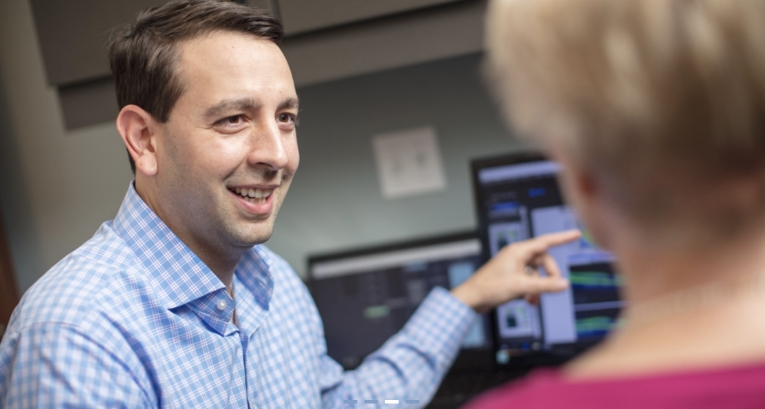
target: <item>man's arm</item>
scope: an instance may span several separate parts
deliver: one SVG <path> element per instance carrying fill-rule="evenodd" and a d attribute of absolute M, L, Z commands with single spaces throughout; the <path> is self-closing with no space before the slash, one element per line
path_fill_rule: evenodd
<path fill-rule="evenodd" d="M 325 347 L 321 358 L 323 367 L 322 398 L 324 408 L 349 408 L 372 401 L 382 404 L 387 400 L 397 400 L 408 407 L 421 407 L 427 404 L 456 356 L 461 342 L 477 315 L 515 298 L 526 296 L 535 303 L 539 293 L 564 290 L 568 284 L 561 276 L 556 263 L 547 252 L 547 248 L 579 238 L 578 230 L 544 236 L 508 246 L 464 283 L 450 293 L 442 289 L 436 289 L 431 292 L 402 330 L 385 343 L 381 348 L 369 356 L 358 369 L 343 374 L 340 365 L 327 356 Z M 547 273 L 544 277 L 538 274 L 537 267 L 544 267 Z"/>
<path fill-rule="evenodd" d="M 6 333 L 0 348 L 0 407 L 9 409 L 26 408 L 146 408 L 153 407 L 146 392 L 137 382 L 126 365 L 119 358 L 120 351 L 109 351 L 85 334 L 80 333 L 72 326 L 56 323 L 45 323 L 27 327 L 16 333 Z"/>
<path fill-rule="evenodd" d="M 462 340 L 477 316 L 475 312 L 442 288 L 435 288 L 426 298 L 404 327 L 378 350 L 368 356 L 357 369 L 343 373 L 341 367 L 328 356 L 323 348 L 322 364 L 323 368 L 322 397 L 324 408 L 349 408 L 375 401 L 382 406 L 385 400 L 396 400 L 410 408 L 423 407 L 430 401 L 442 378 L 455 358 Z"/>

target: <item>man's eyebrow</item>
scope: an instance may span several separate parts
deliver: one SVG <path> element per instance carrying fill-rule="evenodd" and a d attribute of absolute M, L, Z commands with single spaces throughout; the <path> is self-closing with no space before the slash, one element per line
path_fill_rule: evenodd
<path fill-rule="evenodd" d="M 297 109 L 298 109 L 299 105 L 299 99 L 295 97 L 296 98 L 289 98 L 284 101 L 280 104 L 278 109 L 292 108 Z"/>
<path fill-rule="evenodd" d="M 251 98 L 242 98 L 240 99 L 230 99 L 224 100 L 214 105 L 206 110 L 204 115 L 206 118 L 213 119 L 218 117 L 230 111 L 254 110 L 258 109 L 263 105 Z"/>

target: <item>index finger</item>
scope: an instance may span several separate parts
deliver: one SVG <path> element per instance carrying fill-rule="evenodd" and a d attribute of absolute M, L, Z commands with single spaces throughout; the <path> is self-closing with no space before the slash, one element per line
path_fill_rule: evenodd
<path fill-rule="evenodd" d="M 525 260 L 528 260 L 546 251 L 551 247 L 563 244 L 577 239 L 581 237 L 581 232 L 575 229 L 566 231 L 547 234 L 536 237 L 526 241 L 518 243 L 517 248 L 519 256 Z"/>

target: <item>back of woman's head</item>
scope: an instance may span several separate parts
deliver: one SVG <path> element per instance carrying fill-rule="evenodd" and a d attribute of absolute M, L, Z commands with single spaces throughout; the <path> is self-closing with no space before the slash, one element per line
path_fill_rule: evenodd
<path fill-rule="evenodd" d="M 765 0 L 495 0 L 488 16 L 489 69 L 509 119 L 521 133 L 565 152 L 594 175 L 608 198 L 646 230 L 679 229 L 704 240 L 737 233 L 765 217 Z"/>

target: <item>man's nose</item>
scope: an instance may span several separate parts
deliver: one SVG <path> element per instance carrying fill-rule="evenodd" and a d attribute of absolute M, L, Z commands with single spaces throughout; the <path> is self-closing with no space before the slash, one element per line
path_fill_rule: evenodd
<path fill-rule="evenodd" d="M 264 122 L 259 126 L 253 128 L 250 144 L 250 152 L 248 158 L 248 163 L 252 166 L 278 170 L 286 166 L 289 160 L 285 142 L 288 135 L 281 130 L 275 120 Z"/>

